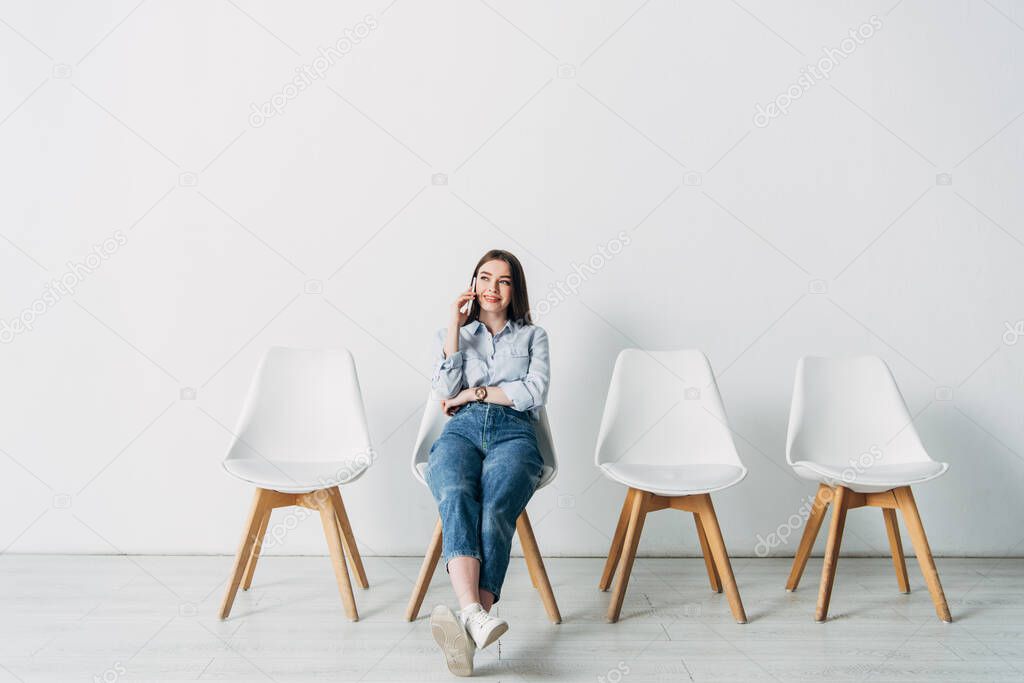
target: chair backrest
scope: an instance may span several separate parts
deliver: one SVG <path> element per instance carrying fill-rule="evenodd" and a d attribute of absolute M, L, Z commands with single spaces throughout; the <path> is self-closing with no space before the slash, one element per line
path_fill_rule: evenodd
<path fill-rule="evenodd" d="M 277 461 L 340 462 L 373 456 L 360 387 L 353 357 L 347 349 L 301 349 L 276 346 L 267 349 L 254 378 L 235 432 L 235 437 L 226 459 L 259 458 Z"/>
<path fill-rule="evenodd" d="M 414 476 L 425 484 L 424 472 L 432 445 L 440 435 L 446 422 L 451 418 L 443 413 L 440 406 L 440 399 L 430 391 L 427 396 L 426 404 L 413 452 L 411 465 Z M 546 409 L 543 405 L 538 412 L 538 419 L 534 424 L 538 446 L 544 463 L 542 476 L 538 488 L 545 486 L 553 480 L 557 474 L 558 465 Z"/>
<path fill-rule="evenodd" d="M 797 365 L 789 421 L 786 456 L 789 463 L 804 461 L 847 467 L 853 462 L 868 461 L 864 454 L 870 455 L 870 464 L 919 462 L 931 460 L 921 443 L 908 410 L 890 369 L 882 359 L 872 354 L 842 357 L 804 356 Z"/>
<path fill-rule="evenodd" d="M 725 411 L 713 372 L 706 356 L 699 350 L 648 351 L 637 349 L 624 349 L 618 356 L 612 374 L 595 453 L 595 461 L 598 466 L 608 463 L 659 465 L 704 464 L 730 464 L 742 466 L 728 424 Z"/>

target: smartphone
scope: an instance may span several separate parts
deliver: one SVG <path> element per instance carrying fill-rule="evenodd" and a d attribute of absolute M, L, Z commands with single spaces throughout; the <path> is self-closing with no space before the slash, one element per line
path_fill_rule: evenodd
<path fill-rule="evenodd" d="M 474 299 L 470 299 L 460 308 L 460 312 L 467 314 L 471 311 Z M 476 276 L 474 276 L 471 281 L 470 289 L 475 293 L 475 284 Z"/>

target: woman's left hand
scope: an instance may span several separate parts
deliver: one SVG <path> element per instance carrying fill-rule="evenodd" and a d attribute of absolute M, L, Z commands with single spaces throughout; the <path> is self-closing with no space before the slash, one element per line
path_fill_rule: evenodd
<path fill-rule="evenodd" d="M 470 402 L 469 391 L 468 389 L 461 392 L 455 396 L 449 399 L 442 399 L 441 404 L 442 410 L 446 415 L 451 416 L 455 414 L 462 406 Z"/>

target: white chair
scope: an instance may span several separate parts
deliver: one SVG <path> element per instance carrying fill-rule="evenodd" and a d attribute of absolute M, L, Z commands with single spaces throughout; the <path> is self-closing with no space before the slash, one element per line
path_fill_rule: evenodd
<path fill-rule="evenodd" d="M 608 622 L 617 622 L 647 512 L 670 508 L 692 512 L 712 589 L 721 593 L 723 585 L 736 622 L 745 624 L 747 620 L 709 493 L 739 483 L 748 473 L 736 451 L 717 385 L 707 358 L 699 350 L 649 351 L 628 348 L 619 354 L 613 371 L 596 449 L 595 462 L 606 477 L 628 487 L 599 587 L 607 591 L 617 567 L 619 575 L 607 613 Z"/>
<path fill-rule="evenodd" d="M 256 492 L 220 614 L 221 620 L 229 615 L 239 584 L 248 591 L 273 509 L 295 505 L 319 511 L 346 614 L 353 621 L 359 620 L 345 559 L 346 555 L 361 588 L 369 587 L 338 486 L 352 482 L 363 475 L 375 458 L 370 441 L 354 359 L 348 349 L 301 349 L 273 347 L 266 352 L 254 378 L 223 467 L 229 474 L 256 486 Z"/>
<path fill-rule="evenodd" d="M 816 621 L 826 621 L 847 510 L 871 505 L 882 509 L 899 588 L 904 594 L 910 590 L 896 513 L 901 510 L 939 618 L 947 623 L 952 620 L 910 486 L 932 480 L 947 471 L 948 464 L 932 461 L 922 445 L 891 371 L 882 359 L 873 355 L 845 357 L 803 357 L 797 365 L 788 432 L 786 457 L 797 476 L 820 483 L 787 583 L 787 590 L 796 590 L 830 501 L 833 508 L 816 611 Z"/>
<path fill-rule="evenodd" d="M 540 593 L 543 604 L 552 623 L 561 623 L 561 617 L 526 509 L 525 508 L 515 523 L 532 584 Z M 426 486 L 424 474 L 432 445 L 440 435 L 450 417 L 444 414 L 440 406 L 440 400 L 429 392 L 412 458 L 412 471 L 415 478 Z M 442 523 L 438 519 L 407 608 L 406 619 L 410 621 L 416 620 L 442 552 Z M 538 490 L 551 482 L 557 474 L 557 462 L 546 409 L 542 406 L 539 411 L 539 419 L 534 425 L 538 445 L 543 461 L 542 477 L 538 485 Z"/>

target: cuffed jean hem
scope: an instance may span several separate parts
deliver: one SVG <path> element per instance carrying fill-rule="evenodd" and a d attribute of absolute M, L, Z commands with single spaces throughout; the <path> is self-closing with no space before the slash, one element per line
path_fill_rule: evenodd
<path fill-rule="evenodd" d="M 491 593 L 494 597 L 493 603 L 495 604 L 500 600 L 500 594 L 499 589 L 493 587 L 482 583 L 477 587 L 481 590 L 485 590 Z"/>
<path fill-rule="evenodd" d="M 483 562 L 482 556 L 478 552 L 457 550 L 447 554 L 442 558 L 443 560 L 446 572 L 448 572 L 448 563 L 453 559 L 461 557 L 466 557 L 476 559 L 482 566 Z"/>

